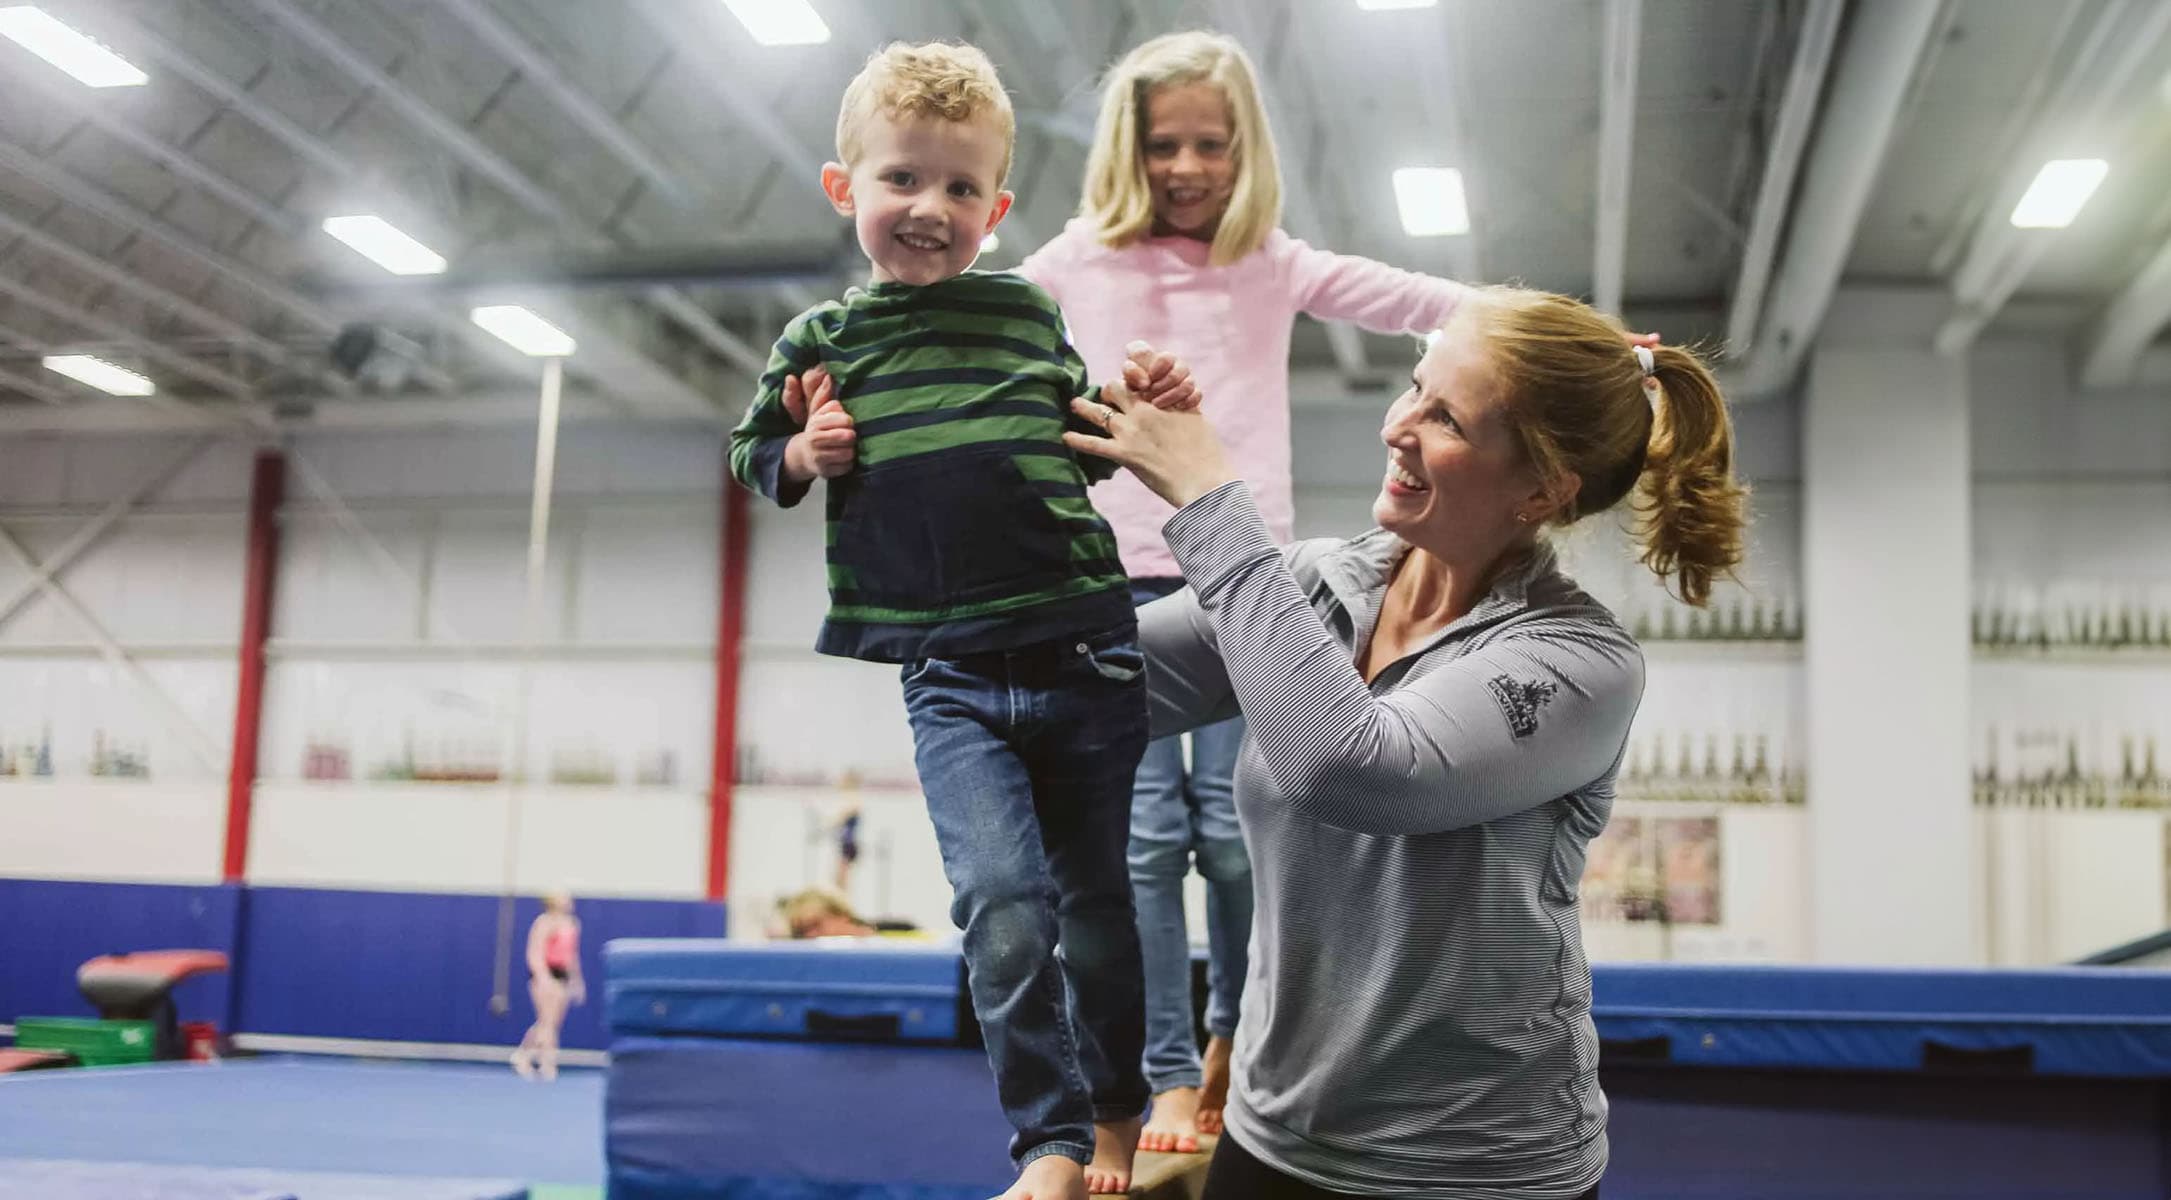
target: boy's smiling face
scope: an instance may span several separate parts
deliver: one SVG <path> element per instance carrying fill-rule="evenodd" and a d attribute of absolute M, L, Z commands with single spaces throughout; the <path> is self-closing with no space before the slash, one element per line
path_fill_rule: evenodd
<path fill-rule="evenodd" d="M 874 281 L 924 285 L 952 278 L 969 268 L 979 253 L 981 240 L 997 226 L 1012 201 L 1011 193 L 1001 190 L 999 175 L 1008 150 L 1001 132 L 986 120 L 949 121 L 933 116 L 871 114 L 862 136 L 860 161 L 850 168 L 832 162 L 823 169 L 823 186 L 838 214 L 853 218 L 860 247 L 872 263 Z"/>

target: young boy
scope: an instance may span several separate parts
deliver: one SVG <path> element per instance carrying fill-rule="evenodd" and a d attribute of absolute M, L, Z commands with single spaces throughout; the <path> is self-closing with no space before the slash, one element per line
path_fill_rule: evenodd
<path fill-rule="evenodd" d="M 1130 785 L 1148 731 L 1134 613 L 1110 529 L 1085 497 L 1088 482 L 1113 473 L 1110 463 L 1076 458 L 1060 440 L 1065 427 L 1100 432 L 1069 412 L 1087 383 L 1054 301 L 1018 276 L 967 270 L 1006 210 L 1014 115 L 990 61 L 972 46 L 929 44 L 881 50 L 845 91 L 837 126 L 839 161 L 824 166 L 821 185 L 872 263 L 872 283 L 797 316 L 777 342 L 757 398 L 731 439 L 735 478 L 789 507 L 826 477 L 830 607 L 816 646 L 823 653 L 904 664 L 902 678 L 923 789 L 952 887 L 972 994 L 1021 1175 L 1004 1200 L 1069 1200 L 1088 1191 L 1125 1192 L 1144 1102 L 1141 967 L 1126 865 Z M 1187 373 L 1141 348 L 1127 374 L 1161 407 L 1196 406 Z M 828 376 L 806 394 L 799 377 L 818 367 Z"/>

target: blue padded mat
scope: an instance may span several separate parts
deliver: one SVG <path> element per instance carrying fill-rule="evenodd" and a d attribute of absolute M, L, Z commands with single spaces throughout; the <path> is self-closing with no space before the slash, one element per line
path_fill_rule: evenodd
<path fill-rule="evenodd" d="M 629 1037 L 614 1041 L 605 1105 L 605 1143 L 614 1200 L 736 1200 L 740 1197 L 790 1197 L 796 1200 L 982 1200 L 1008 1186 L 1014 1177 L 1005 1149 L 1011 1132 L 1001 1113 L 983 1053 L 973 1049 L 716 1039 Z"/>
<path fill-rule="evenodd" d="M 1717 1066 L 1863 1070 L 1916 1070 L 1937 1055 L 2007 1055 L 2038 1075 L 2171 1078 L 2171 971 L 2115 968 L 1953 969 L 1948 970 L 1611 964 L 1593 967 L 1593 1016 L 1601 1037 L 1610 1042 L 1664 1041 L 1671 1062 Z"/>
<path fill-rule="evenodd" d="M 816 941 L 764 944 L 733 943 L 719 939 L 615 939 L 606 946 L 606 1023 L 614 1037 L 638 1034 L 797 1037 L 850 1034 L 870 1021 L 894 1030 L 890 1040 L 955 1043 L 959 1035 L 963 975 L 957 948 L 858 941 Z"/>
<path fill-rule="evenodd" d="M 528 1200 L 528 1189 L 517 1183 L 501 1180 L 407 1178 L 126 1163 L 17 1159 L 0 1161 L 0 1200 Z"/>

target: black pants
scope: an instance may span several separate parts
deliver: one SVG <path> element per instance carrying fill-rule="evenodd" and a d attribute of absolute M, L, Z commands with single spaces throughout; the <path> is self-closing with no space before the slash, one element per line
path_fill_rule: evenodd
<path fill-rule="evenodd" d="M 1224 1131 L 1211 1160 L 1203 1200 L 1354 1200 L 1349 1194 L 1328 1191 L 1281 1173 L 1263 1164 Z M 1598 1200 L 1599 1190 L 1594 1185 L 1580 1200 Z"/>

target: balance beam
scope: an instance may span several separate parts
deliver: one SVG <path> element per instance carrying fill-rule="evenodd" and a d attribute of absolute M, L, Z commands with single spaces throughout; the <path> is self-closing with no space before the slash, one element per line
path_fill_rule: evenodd
<path fill-rule="evenodd" d="M 1135 1160 L 1129 1196 L 1137 1200 L 1201 1200 L 1209 1163 L 1216 1138 L 1202 1136 L 1200 1152 L 1181 1154 L 1141 1151 Z"/>

